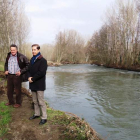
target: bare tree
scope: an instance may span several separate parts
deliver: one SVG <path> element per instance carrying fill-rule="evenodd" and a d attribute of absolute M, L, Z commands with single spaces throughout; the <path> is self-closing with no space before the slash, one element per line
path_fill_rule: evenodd
<path fill-rule="evenodd" d="M 116 4 L 111 9 L 107 11 L 105 24 L 102 27 L 98 32 L 98 39 L 94 40 L 95 42 L 96 43 L 92 43 L 93 40 L 91 40 L 91 44 L 98 44 L 98 49 L 96 49 L 96 56 L 98 53 L 98 61 L 103 64 L 108 66 L 129 67 L 136 65 L 138 60 L 139 47 L 138 46 L 139 42 L 137 41 L 138 37 L 139 30 L 137 25 L 139 25 L 138 17 L 138 13 L 136 9 L 136 5 L 133 0 L 126 0 L 120 1 L 122 0 L 117 0 Z"/>
<path fill-rule="evenodd" d="M 48 44 L 45 44 L 41 45 L 41 52 L 44 58 L 45 57 L 48 61 L 52 61 L 53 59 L 54 45 Z"/>
<path fill-rule="evenodd" d="M 84 54 L 84 48 L 83 48 L 85 44 L 84 41 L 84 39 L 74 30 L 69 30 L 67 31 L 61 32 L 60 31 L 56 37 L 56 41 L 54 53 L 55 55 L 55 61 L 59 62 L 68 63 L 79 63 L 83 61 L 82 59 L 85 57 Z"/>
<path fill-rule="evenodd" d="M 10 44 L 14 43 L 18 45 L 20 48 L 21 49 L 22 44 L 25 43 L 26 38 L 28 37 L 29 25 L 28 23 L 27 25 L 27 21 L 29 23 L 28 19 L 25 14 L 24 11 L 24 9 L 20 0 L 1 0 L 0 3 L 0 48 L 3 54 L 0 59 L 1 61 L 5 59 L 6 54 L 9 50 L 9 48 Z"/>

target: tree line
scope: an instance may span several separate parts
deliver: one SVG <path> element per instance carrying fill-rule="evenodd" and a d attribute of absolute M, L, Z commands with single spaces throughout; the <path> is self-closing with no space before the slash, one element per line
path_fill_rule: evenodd
<path fill-rule="evenodd" d="M 104 23 L 101 28 L 97 31 L 93 33 L 92 37 L 87 41 L 77 31 L 73 30 L 66 30 L 58 32 L 56 36 L 54 44 L 45 44 L 41 45 L 41 52 L 47 60 L 56 62 L 61 63 L 75 63 L 73 64 L 82 63 L 90 63 L 107 66 L 108 67 L 128 68 L 135 67 L 139 67 L 140 63 L 140 4 L 139 0 L 117 0 L 106 12 L 104 17 Z M 9 50 L 9 46 L 12 42 L 19 46 L 19 50 L 23 53 L 29 58 L 32 56 L 31 51 L 31 43 L 26 43 L 27 38 L 29 33 L 29 21 L 26 15 L 25 16 L 24 8 L 20 0 L 4 0 L 0 2 L 0 48 L 1 52 L 5 55 Z M 0 56 L 0 60 L 3 60 L 3 56 Z"/>
<path fill-rule="evenodd" d="M 90 63 L 107 66 L 107 67 L 130 68 L 135 67 L 139 67 L 140 63 L 140 2 L 135 0 L 117 0 L 111 8 L 107 10 L 104 17 L 105 17 L 104 23 L 100 29 L 98 31 L 94 32 L 90 40 L 86 41 L 84 39 L 77 31 L 73 30 L 67 30 L 59 32 L 56 36 L 55 45 L 53 45 L 52 49 L 50 54 L 49 59 L 56 62 L 67 63 Z M 45 56 L 47 56 L 47 52 L 43 51 Z M 46 47 L 47 49 L 47 44 Z"/>
<path fill-rule="evenodd" d="M 77 31 L 73 30 L 63 30 L 65 31 L 61 31 L 56 35 L 55 42 L 54 44 L 42 44 L 41 47 L 41 52 L 42 54 L 47 60 L 59 63 L 68 64 L 73 63 L 71 64 L 85 63 L 85 41 L 84 39 Z M 31 56 L 31 44 L 29 45 L 30 44 L 26 45 L 26 48 L 29 50 L 30 54 L 27 52 L 26 54 L 27 56 Z"/>
<path fill-rule="evenodd" d="M 112 7 L 107 11 L 106 15 L 106 19 L 104 24 L 99 31 L 95 32 L 89 42 L 88 46 L 88 52 L 90 55 L 90 60 L 94 63 L 98 64 L 102 64 L 108 67 L 128 68 L 137 67 L 140 65 L 140 6 L 139 1 L 129 0 L 118 0 L 113 7 Z"/>

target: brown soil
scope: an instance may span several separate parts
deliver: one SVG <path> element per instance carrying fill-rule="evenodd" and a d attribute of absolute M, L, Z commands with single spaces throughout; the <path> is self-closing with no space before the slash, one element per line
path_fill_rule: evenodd
<path fill-rule="evenodd" d="M 22 96 L 23 98 L 22 106 L 19 108 L 15 108 L 13 112 L 12 113 L 12 120 L 9 126 L 9 130 L 7 134 L 1 139 L 4 140 L 4 139 L 11 140 L 62 140 L 63 138 L 62 133 L 63 135 L 64 127 L 65 126 L 59 125 L 52 125 L 51 122 L 48 121 L 47 123 L 42 126 L 39 125 L 40 119 L 30 120 L 29 119 L 33 114 L 32 103 L 31 105 L 32 99 L 23 94 Z M 7 102 L 7 98 L 6 94 L 3 94 L 3 92 L 0 92 L 0 102 L 2 101 Z"/>

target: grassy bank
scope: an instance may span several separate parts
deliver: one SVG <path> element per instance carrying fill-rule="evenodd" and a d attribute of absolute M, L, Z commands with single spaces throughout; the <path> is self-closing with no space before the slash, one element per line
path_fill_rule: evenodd
<path fill-rule="evenodd" d="M 0 102 L 0 137 L 2 137 L 6 134 L 7 134 L 9 128 L 9 124 L 12 118 L 11 117 L 11 113 L 13 109 L 13 108 L 7 106 L 6 107 L 4 102 Z"/>
<path fill-rule="evenodd" d="M 77 116 L 73 114 L 69 115 L 64 112 L 51 109 L 52 108 L 47 108 L 48 120 L 52 122 L 52 124 L 59 125 L 63 126 L 65 129 L 64 129 L 62 134 L 63 136 L 63 140 L 101 140 L 97 134 L 89 125 L 89 124 L 82 119 L 81 119 Z"/>

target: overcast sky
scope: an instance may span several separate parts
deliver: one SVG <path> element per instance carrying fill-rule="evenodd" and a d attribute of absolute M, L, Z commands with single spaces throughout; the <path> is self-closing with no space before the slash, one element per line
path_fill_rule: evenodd
<path fill-rule="evenodd" d="M 103 24 L 104 15 L 107 8 L 115 2 L 115 0 L 23 0 L 23 1 L 25 5 L 25 11 L 30 21 L 31 27 L 29 38 L 28 42 L 42 44 L 49 43 L 51 44 L 55 42 L 55 37 L 58 32 L 61 31 L 73 29 L 77 31 L 79 33 L 85 38 L 90 38 L 94 32 L 95 31 L 99 29 Z"/>

